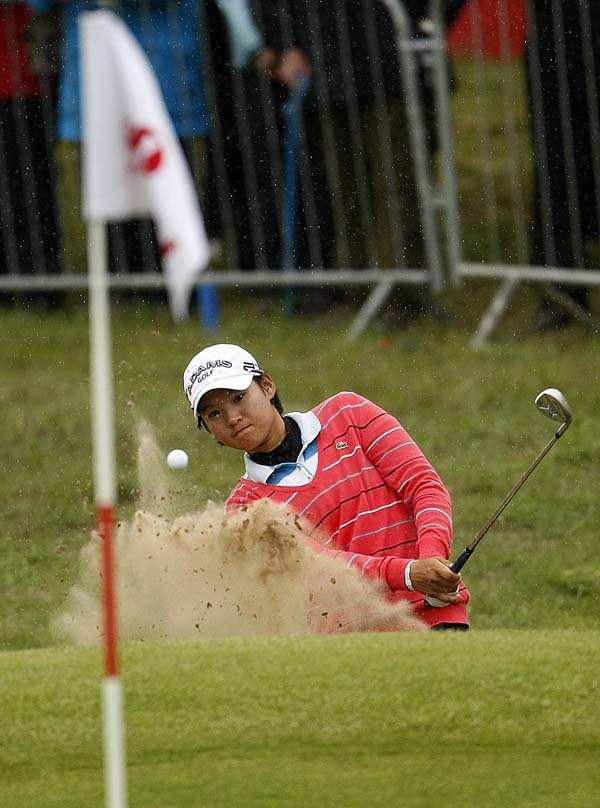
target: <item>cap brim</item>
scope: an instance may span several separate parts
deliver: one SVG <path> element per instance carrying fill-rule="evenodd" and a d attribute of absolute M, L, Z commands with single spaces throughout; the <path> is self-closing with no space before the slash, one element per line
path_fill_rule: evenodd
<path fill-rule="evenodd" d="M 254 374 L 243 374 L 226 378 L 221 377 L 217 379 L 210 380 L 207 384 L 203 385 L 199 391 L 195 394 L 193 404 L 193 411 L 198 416 L 198 408 L 202 398 L 205 394 L 215 389 L 234 390 L 240 391 L 248 389 L 254 377 Z"/>

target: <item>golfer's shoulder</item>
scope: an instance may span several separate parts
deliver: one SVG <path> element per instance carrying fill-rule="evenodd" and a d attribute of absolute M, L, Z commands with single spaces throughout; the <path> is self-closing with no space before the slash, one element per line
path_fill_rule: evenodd
<path fill-rule="evenodd" d="M 349 391 L 342 391 L 332 395 L 314 407 L 313 411 L 323 424 L 329 417 L 340 416 L 349 417 L 354 413 L 374 405 L 369 400 L 359 394 Z"/>
<path fill-rule="evenodd" d="M 324 412 L 336 412 L 337 410 L 348 409 L 352 407 L 359 407 L 371 403 L 367 398 L 349 390 L 342 390 L 341 392 L 335 393 L 331 396 L 313 407 L 313 412 L 318 416 Z"/>

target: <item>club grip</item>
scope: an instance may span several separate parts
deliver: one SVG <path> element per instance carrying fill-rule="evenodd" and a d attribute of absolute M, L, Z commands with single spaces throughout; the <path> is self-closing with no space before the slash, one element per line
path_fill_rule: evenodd
<path fill-rule="evenodd" d="M 450 568 L 454 572 L 459 572 L 466 563 L 472 554 L 473 550 L 471 550 L 467 547 L 465 547 L 457 559 L 453 563 Z"/>

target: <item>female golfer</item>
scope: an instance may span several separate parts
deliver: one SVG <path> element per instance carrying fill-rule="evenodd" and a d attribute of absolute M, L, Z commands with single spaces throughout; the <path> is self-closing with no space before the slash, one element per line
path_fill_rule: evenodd
<path fill-rule="evenodd" d="M 409 600 L 415 613 L 432 628 L 468 628 L 466 605 L 470 596 L 458 573 L 451 572 L 449 559 L 452 537 L 451 501 L 442 481 L 409 435 L 394 417 L 369 400 L 349 391 L 337 393 L 307 412 L 284 414 L 272 376 L 261 369 L 255 358 L 239 345 L 221 344 L 206 347 L 192 358 L 184 372 L 184 389 L 197 422 L 225 446 L 244 451 L 245 473 L 226 500 L 226 511 L 242 508 L 263 497 L 285 504 L 313 527 L 311 533 L 333 554 L 344 558 L 362 574 L 382 582 L 389 600 Z M 425 595 L 442 605 L 430 606 Z"/>

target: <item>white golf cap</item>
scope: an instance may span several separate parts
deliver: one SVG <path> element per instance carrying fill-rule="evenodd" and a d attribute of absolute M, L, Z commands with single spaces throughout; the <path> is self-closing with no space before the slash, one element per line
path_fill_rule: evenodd
<path fill-rule="evenodd" d="M 209 390 L 219 389 L 244 390 L 248 388 L 253 378 L 263 373 L 254 357 L 246 350 L 236 344 L 217 344 L 205 348 L 193 357 L 186 368 L 183 375 L 183 387 L 195 416 L 201 399 Z"/>

